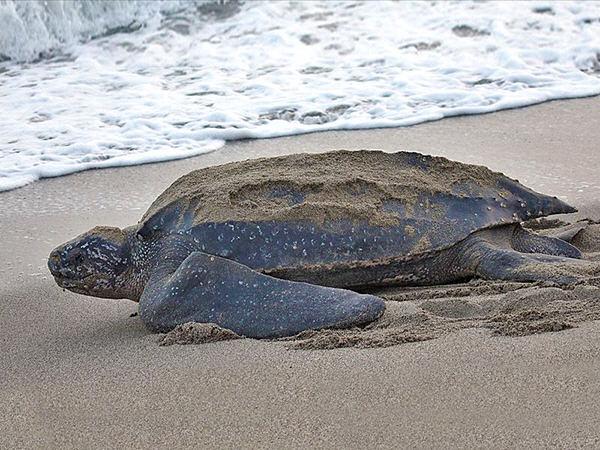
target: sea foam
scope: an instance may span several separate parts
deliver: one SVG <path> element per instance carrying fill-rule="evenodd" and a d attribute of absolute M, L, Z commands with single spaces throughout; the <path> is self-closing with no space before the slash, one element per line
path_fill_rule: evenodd
<path fill-rule="evenodd" d="M 0 190 L 12 189 L 43 177 L 57 176 L 91 168 L 138 164 L 188 157 L 217 149 L 227 140 L 282 136 L 322 130 L 404 126 L 455 115 L 484 113 L 557 99 L 600 94 L 600 3 L 596 2 L 339 2 L 149 2 L 4 2 L 0 3 L 0 53 L 6 60 L 0 64 Z"/>

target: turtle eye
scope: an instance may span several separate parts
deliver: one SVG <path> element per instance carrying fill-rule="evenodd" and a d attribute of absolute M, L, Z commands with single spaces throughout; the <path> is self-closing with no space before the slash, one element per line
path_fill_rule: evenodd
<path fill-rule="evenodd" d="M 78 265 L 82 264 L 84 262 L 84 258 L 83 254 L 81 250 L 76 248 L 77 249 L 73 249 L 69 255 L 69 260 L 71 264 Z"/>

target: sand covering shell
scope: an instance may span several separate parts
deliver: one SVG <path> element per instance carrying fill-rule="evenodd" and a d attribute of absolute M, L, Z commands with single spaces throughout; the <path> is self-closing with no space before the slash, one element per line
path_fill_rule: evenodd
<path fill-rule="evenodd" d="M 476 195 L 495 187 L 498 179 L 507 177 L 483 167 L 454 162 L 447 159 L 408 152 L 387 153 L 379 151 L 338 151 L 320 154 L 300 154 L 243 161 L 193 171 L 174 182 L 151 206 L 141 221 L 150 218 L 164 207 L 175 202 L 195 205 L 194 222 L 235 220 L 246 221 L 310 219 L 319 222 L 339 219 L 364 220 L 372 224 L 387 225 L 396 223 L 395 215 L 381 206 L 394 201 L 409 209 L 423 194 Z"/>
<path fill-rule="evenodd" d="M 212 225 L 226 225 L 235 231 L 248 225 L 257 232 L 276 235 L 280 226 L 297 231 L 296 241 L 313 240 L 322 233 L 340 240 L 350 237 L 347 243 L 352 249 L 347 257 L 354 257 L 359 251 L 361 260 L 378 260 L 385 257 L 411 256 L 447 248 L 465 238 L 474 231 L 501 224 L 513 223 L 547 215 L 575 211 L 557 198 L 537 193 L 509 178 L 486 168 L 410 152 L 385 153 L 380 151 L 336 151 L 322 154 L 302 154 L 238 162 L 194 171 L 175 181 L 151 206 L 139 225 L 143 235 L 158 238 L 175 230 L 182 232 L 196 228 L 202 240 Z M 312 260 L 310 264 L 327 264 L 333 262 L 327 257 Z M 217 244 L 212 246 L 211 252 L 228 252 Z M 357 243 L 361 240 L 366 244 L 363 248 Z"/>

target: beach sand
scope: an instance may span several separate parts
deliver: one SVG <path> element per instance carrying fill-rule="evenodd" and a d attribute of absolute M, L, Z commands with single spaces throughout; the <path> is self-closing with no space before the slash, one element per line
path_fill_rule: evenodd
<path fill-rule="evenodd" d="M 59 290 L 46 269 L 46 257 L 53 247 L 98 224 L 125 226 L 136 222 L 159 193 L 178 177 L 193 169 L 251 157 L 342 149 L 413 150 L 486 166 L 504 173 L 541 192 L 558 196 L 581 210 L 562 220 L 600 219 L 600 153 L 596 150 L 600 137 L 600 97 L 551 103 L 481 116 L 458 117 L 407 128 L 320 133 L 277 139 L 234 142 L 216 152 L 183 161 L 89 172 L 39 182 L 14 191 L 0 193 L 0 390 L 0 447 L 95 447 L 218 446 L 223 448 L 332 446 L 355 447 L 485 447 L 600 446 L 600 320 L 595 322 L 600 289 L 593 282 L 568 291 L 552 287 L 477 282 L 422 291 L 388 291 L 388 315 L 398 324 L 402 315 L 434 334 L 429 340 L 411 339 L 407 329 L 395 334 L 403 344 L 379 348 L 377 330 L 346 332 L 343 337 L 368 348 L 338 348 L 331 350 L 289 350 L 293 347 L 335 347 L 325 331 L 301 340 L 270 342 L 242 339 L 199 345 L 158 346 L 159 336 L 148 333 L 135 313 L 136 303 L 90 298 Z M 594 232 L 578 239 L 593 260 L 598 257 Z"/>

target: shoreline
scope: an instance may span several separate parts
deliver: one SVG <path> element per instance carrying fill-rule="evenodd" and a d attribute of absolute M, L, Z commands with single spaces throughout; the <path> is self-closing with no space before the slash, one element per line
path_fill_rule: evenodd
<path fill-rule="evenodd" d="M 4 261 L 0 268 L 0 326 L 2 330 L 0 424 L 4 430 L 0 446 L 77 447 L 217 445 L 228 448 L 267 446 L 379 446 L 471 447 L 476 446 L 598 446 L 600 435 L 595 418 L 599 416 L 600 321 L 583 322 L 576 328 L 521 337 L 499 337 L 479 328 L 462 329 L 432 340 L 383 348 L 288 351 L 283 343 L 246 339 L 201 345 L 158 347 L 158 336 L 146 332 L 138 317 L 129 317 L 137 308 L 133 302 L 95 299 L 59 290 L 44 265 L 51 248 L 96 225 L 125 226 L 137 222 L 155 197 L 180 176 L 193 169 L 248 158 L 303 152 L 366 148 L 419 151 L 492 168 L 541 192 L 561 197 L 581 210 L 568 219 L 587 217 L 600 220 L 600 155 L 593 146 L 600 141 L 600 96 L 582 99 L 547 102 L 534 106 L 481 115 L 460 116 L 408 127 L 313 133 L 290 137 L 230 142 L 215 152 L 177 161 L 89 171 L 44 180 L 0 194 L 0 250 Z"/>
<path fill-rule="evenodd" d="M 535 190 L 554 195 L 576 204 L 595 204 L 600 198 L 600 183 L 595 172 L 597 160 L 593 151 L 587 148 L 596 139 L 594 108 L 600 107 L 600 96 L 581 99 L 549 102 L 529 107 L 479 115 L 460 116 L 406 127 L 343 131 L 329 131 L 277 138 L 232 141 L 216 151 L 184 159 L 124 167 L 92 169 L 63 176 L 43 179 L 17 189 L 0 192 L 0 198 L 12 207 L 18 198 L 30 197 L 41 198 L 51 201 L 58 191 L 67 191 L 72 183 L 82 190 L 102 182 L 105 177 L 109 187 L 104 194 L 117 202 L 123 195 L 112 187 L 125 189 L 122 177 L 133 181 L 127 188 L 133 201 L 142 200 L 136 207 L 145 209 L 157 195 L 180 176 L 194 169 L 252 158 L 304 152 L 320 152 L 338 149 L 378 149 L 386 151 L 406 150 L 446 157 L 467 163 L 484 165 L 519 181 Z M 527 126 L 526 120 L 534 120 L 537 128 Z M 581 163 L 568 165 L 575 159 Z M 560 170 L 568 167 L 568 174 Z M 84 194 L 94 193 L 93 188 Z"/>
<path fill-rule="evenodd" d="M 572 97 L 565 97 L 560 99 L 542 100 L 522 105 L 506 107 L 501 109 L 474 113 L 458 113 L 425 120 L 419 122 L 400 125 L 389 125 L 359 126 L 352 128 L 344 128 L 338 129 L 334 126 L 311 130 L 295 132 L 291 134 L 278 134 L 266 137 L 257 136 L 228 140 L 222 140 L 223 144 L 211 150 L 206 150 L 198 154 L 187 156 L 175 156 L 171 158 L 144 161 L 143 154 L 136 154 L 130 157 L 123 155 L 111 160 L 98 161 L 89 163 L 89 167 L 68 169 L 62 171 L 53 170 L 61 173 L 57 175 L 45 175 L 24 184 L 9 184 L 9 188 L 0 189 L 0 193 L 12 191 L 42 180 L 56 178 L 94 170 L 116 169 L 135 166 L 158 164 L 172 162 L 200 157 L 209 153 L 217 152 L 228 146 L 254 140 L 263 141 L 273 139 L 302 137 L 306 135 L 333 132 L 347 133 L 345 132 L 384 130 L 400 128 L 410 128 L 447 119 L 494 114 L 505 111 L 516 110 L 548 103 L 600 97 L 600 93 L 585 95 L 576 95 Z M 143 162 L 130 162 L 126 160 L 137 159 Z M 114 161 L 123 160 L 120 164 Z"/>

